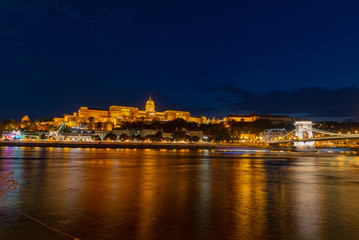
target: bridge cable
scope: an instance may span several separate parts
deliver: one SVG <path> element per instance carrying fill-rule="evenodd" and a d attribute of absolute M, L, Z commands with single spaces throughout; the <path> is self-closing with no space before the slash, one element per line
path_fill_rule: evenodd
<path fill-rule="evenodd" d="M 295 129 L 293 130 L 284 136 L 280 138 L 275 141 L 271 142 L 274 143 L 280 141 L 283 139 L 284 139 L 288 136 L 295 132 Z"/>

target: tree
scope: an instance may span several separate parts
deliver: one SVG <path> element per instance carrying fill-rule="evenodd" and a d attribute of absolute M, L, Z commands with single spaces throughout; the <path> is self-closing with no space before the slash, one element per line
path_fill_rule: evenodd
<path fill-rule="evenodd" d="M 130 140 L 130 137 L 126 134 L 121 134 L 119 137 L 120 140 L 123 141 Z"/>
<path fill-rule="evenodd" d="M 8 120 L 3 120 L 0 125 L 1 130 L 17 130 L 20 126 L 20 122 L 19 122 L 14 119 L 6 119 Z"/>
<path fill-rule="evenodd" d="M 113 133 L 108 133 L 104 138 L 104 140 L 109 141 L 107 140 L 112 141 L 116 141 L 117 139 L 117 135 Z"/>
<path fill-rule="evenodd" d="M 224 127 L 222 127 L 216 131 L 214 135 L 214 140 L 217 142 L 225 141 L 229 142 L 231 138 L 231 137 L 230 133 L 228 129 Z"/>
<path fill-rule="evenodd" d="M 92 116 L 88 118 L 88 122 L 92 123 L 93 121 L 94 123 L 95 118 Z"/>
<path fill-rule="evenodd" d="M 187 140 L 187 133 L 183 130 L 174 130 L 176 131 L 172 132 L 171 137 L 173 140 L 178 141 L 182 141 Z"/>
<path fill-rule="evenodd" d="M 97 122 L 96 125 L 96 129 L 98 130 L 102 130 L 103 125 L 102 122 Z"/>
<path fill-rule="evenodd" d="M 62 132 L 65 133 L 70 133 L 71 131 L 69 127 L 67 126 L 64 127 L 66 128 L 63 128 Z"/>
<path fill-rule="evenodd" d="M 148 140 L 152 142 L 154 142 L 156 138 L 155 139 L 155 135 L 146 135 L 144 139 L 142 140 Z"/>
<path fill-rule="evenodd" d="M 106 122 L 105 125 L 105 129 L 109 131 L 112 131 L 114 127 L 114 124 L 110 122 Z"/>
<path fill-rule="evenodd" d="M 142 141 L 143 139 L 141 135 L 135 135 L 131 136 L 131 141 Z"/>
<path fill-rule="evenodd" d="M 40 139 L 43 140 L 47 139 L 46 138 L 46 137 L 45 133 L 41 133 L 40 135 Z"/>
<path fill-rule="evenodd" d="M 160 142 L 163 138 L 163 136 L 162 131 L 158 131 L 154 136 L 154 140 L 157 142 Z"/>
<path fill-rule="evenodd" d="M 26 131 L 28 131 L 30 129 L 29 125 L 30 127 L 30 122 L 26 121 L 22 121 L 20 126 L 22 126 L 20 127 Z"/>
<path fill-rule="evenodd" d="M 94 128 L 94 123 L 92 122 L 88 122 L 90 123 L 87 123 L 85 128 L 88 130 L 93 130 Z"/>
<path fill-rule="evenodd" d="M 99 135 L 94 135 L 90 137 L 92 138 L 91 139 L 94 141 L 101 141 L 101 139 Z"/>
<path fill-rule="evenodd" d="M 200 137 L 196 136 L 192 136 L 190 139 L 191 142 L 198 142 L 200 139 Z"/>
<path fill-rule="evenodd" d="M 30 122 L 29 129 L 30 131 L 35 132 L 33 131 L 38 131 L 39 128 L 37 124 L 33 122 Z M 47 124 L 46 123 L 44 131 L 49 131 L 50 126 L 51 125 Z"/>

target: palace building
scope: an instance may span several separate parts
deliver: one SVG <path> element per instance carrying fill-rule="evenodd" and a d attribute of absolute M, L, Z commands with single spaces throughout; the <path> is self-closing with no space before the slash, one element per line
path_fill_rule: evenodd
<path fill-rule="evenodd" d="M 78 111 L 73 113 L 73 115 L 64 114 L 64 120 L 68 125 L 75 126 L 80 123 L 89 122 L 109 122 L 117 125 L 123 122 L 129 121 L 133 122 L 138 121 L 150 121 L 155 119 L 161 121 L 171 121 L 178 118 L 185 119 L 183 120 L 199 123 L 204 123 L 208 120 L 205 116 L 199 117 L 191 117 L 189 112 L 185 111 L 169 110 L 162 112 L 156 112 L 154 102 L 151 97 L 150 97 L 145 106 L 145 110 L 140 110 L 136 107 L 122 106 L 112 106 L 108 109 L 97 109 L 85 107 L 81 107 Z"/>

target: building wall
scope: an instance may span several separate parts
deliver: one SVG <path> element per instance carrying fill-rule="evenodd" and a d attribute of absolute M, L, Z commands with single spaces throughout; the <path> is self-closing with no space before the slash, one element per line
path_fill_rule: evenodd
<path fill-rule="evenodd" d="M 231 114 L 233 115 L 229 115 L 224 118 L 224 121 L 231 121 L 233 120 L 239 122 L 252 122 L 258 120 L 269 120 L 272 124 L 287 123 L 293 123 L 293 118 L 289 116 L 275 115 L 266 115 L 248 114 L 250 115 L 238 114 L 239 115 Z"/>
<path fill-rule="evenodd" d="M 286 132 L 285 129 L 268 129 L 262 132 L 262 137 L 263 141 L 268 143 L 269 142 L 274 141 L 272 140 L 278 139 L 284 136 L 285 136 Z"/>
<path fill-rule="evenodd" d="M 60 121 L 60 123 L 64 122 L 65 119 L 63 118 L 55 118 L 57 117 L 53 118 L 54 123 L 59 123 Z"/>
<path fill-rule="evenodd" d="M 190 119 L 190 114 L 189 112 L 181 111 L 168 110 L 164 112 L 165 119 L 169 121 L 171 121 L 178 118 L 185 119 L 183 120 L 189 121 Z"/>
<path fill-rule="evenodd" d="M 255 142 L 256 140 L 257 135 L 253 133 L 241 133 L 240 135 L 240 139 L 245 141 L 248 142 Z"/>
<path fill-rule="evenodd" d="M 149 135 L 154 135 L 159 131 L 155 129 L 142 129 L 141 132 L 141 136 L 144 137 L 148 136 Z"/>
<path fill-rule="evenodd" d="M 120 136 L 124 134 L 128 136 L 131 136 L 130 133 L 131 135 L 131 131 L 129 130 L 113 130 L 112 132 L 118 136 Z"/>
<path fill-rule="evenodd" d="M 136 119 L 140 118 L 140 116 L 139 109 L 135 107 L 117 106 L 111 106 L 109 109 L 109 113 L 110 117 L 114 117 L 122 119 Z"/>
<path fill-rule="evenodd" d="M 207 119 L 206 117 L 202 116 L 203 117 L 198 117 L 190 116 L 190 117 L 189 121 L 192 122 L 198 123 L 201 124 L 206 123 Z"/>
<path fill-rule="evenodd" d="M 59 133 L 55 131 L 52 131 L 49 136 L 54 138 L 54 140 L 59 141 L 65 141 L 63 140 L 72 141 L 92 141 L 92 134 L 80 133 Z"/>
<path fill-rule="evenodd" d="M 93 122 L 110 122 L 115 125 L 119 125 L 123 121 L 135 121 L 150 120 L 155 119 L 163 121 L 171 121 L 175 119 L 179 118 L 183 119 L 187 121 L 193 121 L 199 123 L 206 123 L 207 120 L 206 117 L 194 117 L 191 119 L 190 113 L 186 111 L 181 111 L 169 110 L 162 112 L 155 112 L 155 104 L 151 98 L 146 102 L 145 111 L 140 110 L 136 107 L 120 106 L 111 106 L 109 110 L 97 109 L 93 109 L 86 107 L 81 107 L 78 112 L 71 115 L 64 114 L 64 120 L 68 126 L 77 126 L 81 123 L 88 123 L 90 117 L 94 117 Z"/>
<path fill-rule="evenodd" d="M 188 135 L 192 137 L 192 136 L 196 136 L 200 138 L 201 142 L 203 139 L 203 131 L 187 131 Z"/>
<path fill-rule="evenodd" d="M 87 118 L 91 117 L 98 118 L 105 117 L 109 117 L 109 112 L 108 110 L 94 109 L 89 108 L 85 107 L 81 107 L 78 112 L 78 117 L 83 117 Z"/>
<path fill-rule="evenodd" d="M 229 115 L 224 118 L 224 121 L 229 121 L 227 122 L 234 120 L 232 121 L 243 122 L 252 122 L 258 119 L 258 117 L 254 115 Z"/>
<path fill-rule="evenodd" d="M 165 119 L 166 121 L 165 116 L 164 112 L 156 112 L 156 119 L 164 121 Z"/>

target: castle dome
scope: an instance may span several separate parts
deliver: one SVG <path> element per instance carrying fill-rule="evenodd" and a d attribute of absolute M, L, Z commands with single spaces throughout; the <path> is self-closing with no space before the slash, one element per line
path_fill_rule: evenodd
<path fill-rule="evenodd" d="M 154 102 L 151 98 L 151 95 L 149 99 L 146 103 L 145 111 L 147 112 L 154 113 L 155 111 L 155 107 Z"/>

